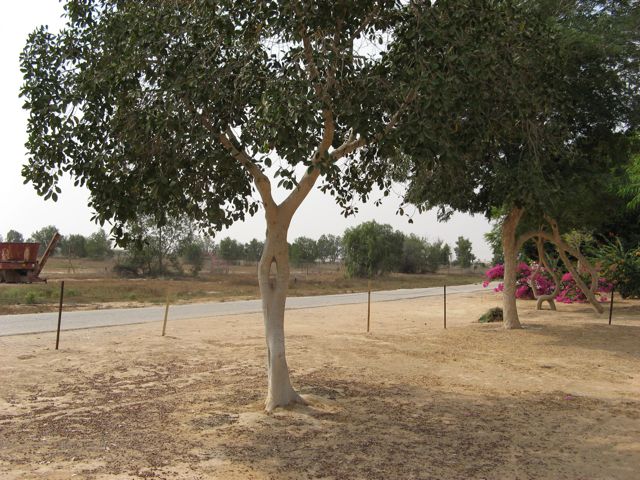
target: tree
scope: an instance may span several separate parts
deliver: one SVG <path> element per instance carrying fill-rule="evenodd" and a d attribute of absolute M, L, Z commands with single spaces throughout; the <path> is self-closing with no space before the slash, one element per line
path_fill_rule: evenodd
<path fill-rule="evenodd" d="M 63 255 L 71 257 L 83 258 L 87 256 L 87 247 L 86 249 L 87 239 L 83 235 L 79 234 L 72 234 L 64 237 L 59 243 L 59 248 Z"/>
<path fill-rule="evenodd" d="M 443 255 L 442 250 L 442 241 L 438 241 L 432 244 L 425 239 L 412 234 L 404 237 L 401 261 L 399 267 L 399 271 L 405 273 L 418 273 L 435 272 L 441 264 Z"/>
<path fill-rule="evenodd" d="M 262 256 L 262 252 L 264 248 L 264 243 L 254 238 L 244 246 L 245 256 L 246 260 L 252 262 L 258 262 Z"/>
<path fill-rule="evenodd" d="M 296 211 L 321 176 L 321 189 L 334 195 L 345 214 L 354 213 L 353 198 L 367 199 L 374 184 L 388 193 L 392 179 L 387 169 L 400 141 L 426 141 L 452 129 L 450 90 L 455 87 L 484 93 L 484 85 L 474 80 L 481 68 L 451 70 L 442 60 L 454 58 L 449 47 L 464 44 L 486 68 L 494 58 L 477 46 L 483 35 L 499 36 L 487 27 L 468 35 L 469 25 L 483 25 L 477 18 L 451 14 L 453 4 L 461 11 L 473 11 L 478 0 L 468 0 L 469 5 L 446 1 L 399 2 L 394 0 L 256 2 L 249 0 L 170 2 L 125 2 L 113 0 L 66 0 L 67 25 L 56 35 L 41 27 L 30 35 L 20 60 L 25 82 L 21 92 L 29 113 L 28 161 L 22 172 L 40 194 L 55 201 L 61 191 L 57 181 L 65 171 L 90 190 L 90 203 L 98 222 L 112 222 L 112 233 L 120 243 L 132 240 L 128 225 L 141 215 L 151 215 L 160 227 L 170 218 L 188 218 L 197 227 L 213 233 L 264 208 L 266 237 L 258 273 L 264 313 L 268 361 L 267 409 L 302 401 L 291 385 L 285 356 L 284 313 L 289 279 L 288 228 Z M 280 204 L 274 200 L 273 191 L 278 186 L 290 191 Z M 429 118 L 427 134 L 421 119 L 409 121 L 417 113 Z M 417 52 L 425 53 L 425 61 L 418 61 Z"/>
<path fill-rule="evenodd" d="M 448 265 L 449 263 L 451 254 L 449 245 L 440 240 L 438 240 L 431 244 L 427 244 L 426 255 L 427 253 L 427 271 L 435 273 L 440 265 Z"/>
<path fill-rule="evenodd" d="M 449 265 L 451 260 L 451 249 L 449 245 L 445 243 L 441 246 L 440 251 L 440 257 L 439 264 L 442 265 Z"/>
<path fill-rule="evenodd" d="M 174 272 L 183 273 L 179 261 L 181 248 L 184 244 L 192 241 L 194 236 L 191 225 L 183 220 L 171 218 L 161 226 L 156 225 L 152 216 L 142 216 L 134 221 L 129 222 L 128 227 L 130 233 L 135 240 L 128 242 L 124 261 L 115 268 L 123 273 L 146 276 L 150 275 L 154 276 L 166 274 L 170 272 L 168 261 Z M 101 237 L 101 231 L 96 234 Z"/>
<path fill-rule="evenodd" d="M 636 151 L 628 165 L 626 167 L 626 181 L 619 187 L 619 191 L 628 201 L 628 206 L 632 209 L 636 209 L 640 208 L 640 154 L 637 149 L 640 149 L 640 134 L 636 134 L 633 141 L 634 146 Z"/>
<path fill-rule="evenodd" d="M 456 243 L 454 250 L 456 257 L 456 261 L 461 267 L 465 268 L 469 268 L 475 259 L 476 258 L 472 251 L 472 246 L 471 241 L 461 236 L 459 236 Z"/>
<path fill-rule="evenodd" d="M 86 240 L 86 253 L 88 257 L 95 259 L 102 259 L 110 257 L 113 253 L 107 233 L 102 228 L 89 236 Z"/>
<path fill-rule="evenodd" d="M 244 246 L 239 242 L 229 237 L 227 237 L 220 241 L 219 248 L 219 254 L 222 259 L 228 261 L 236 261 L 240 260 L 245 257 Z"/>
<path fill-rule="evenodd" d="M 322 3 L 230 1 L 153 2 L 77 1 L 66 2 L 67 25 L 56 35 L 41 26 L 29 38 L 20 60 L 25 81 L 22 92 L 29 113 L 29 163 L 22 172 L 43 197 L 57 200 L 59 172 L 66 170 L 90 190 L 90 203 L 99 222 L 112 221 L 114 235 L 122 242 L 132 238 L 126 226 L 141 214 L 152 214 L 159 226 L 169 217 L 185 215 L 205 229 L 218 230 L 263 207 L 268 229 L 259 271 L 259 281 L 263 302 L 269 361 L 269 387 L 266 409 L 302 401 L 290 383 L 285 357 L 283 317 L 289 278 L 287 231 L 293 215 L 322 174 L 326 190 L 339 195 L 345 211 L 352 211 L 343 168 L 364 152 L 368 160 L 382 159 L 385 140 L 417 93 L 409 85 L 416 72 L 402 72 L 401 66 L 388 63 L 379 48 L 360 50 L 361 45 L 378 45 L 379 38 L 391 38 L 403 15 L 412 10 L 393 1 L 338 2 L 329 9 Z M 275 175 L 279 186 L 292 191 L 280 205 L 272 197 L 272 183 L 265 172 L 275 155 L 281 159 Z M 358 184 L 358 191 L 365 194 L 377 178 Z M 260 196 L 260 203 L 252 197 L 252 184 Z M 296 166 L 304 168 L 303 176 L 296 178 Z M 387 71 L 398 70 L 392 82 Z"/>
<path fill-rule="evenodd" d="M 404 237 L 402 248 L 402 255 L 399 267 L 400 272 L 405 273 L 422 273 L 425 267 L 426 261 L 426 241 L 418 236 L 412 234 Z"/>
<path fill-rule="evenodd" d="M 346 268 L 349 275 L 359 277 L 370 277 L 384 274 L 391 271 L 398 270 L 401 261 L 404 238 L 402 232 L 394 231 L 391 225 L 378 223 L 373 220 L 348 229 L 344 233 L 343 237 L 344 259 Z"/>
<path fill-rule="evenodd" d="M 601 2 L 522 2 L 502 10 L 500 1 L 489 14 L 484 25 L 501 34 L 493 37 L 497 60 L 492 59 L 492 72 L 505 80 L 494 84 L 483 82 L 485 88 L 451 91 L 451 101 L 461 104 L 460 112 L 451 119 L 456 127 L 442 133 L 430 144 L 403 142 L 403 154 L 412 159 L 408 199 L 425 209 L 437 207 L 443 220 L 454 210 L 490 215 L 497 209 L 503 212 L 501 239 L 504 255 L 504 328 L 520 328 L 515 297 L 517 256 L 523 243 L 537 231 L 542 231 L 542 241 L 556 244 L 566 266 L 570 268 L 569 246 L 561 239 L 559 224 L 566 230 L 601 221 L 602 192 L 607 191 L 602 178 L 610 169 L 624 164 L 629 157 L 630 137 L 637 127 L 638 55 L 637 4 L 621 1 Z M 512 22 L 503 22 L 491 13 L 499 11 Z M 488 78 L 482 72 L 478 72 L 479 82 Z M 424 121 L 424 128 L 430 129 L 431 118 Z M 446 161 L 453 156 L 458 161 Z"/>
<path fill-rule="evenodd" d="M 322 234 L 317 241 L 318 257 L 322 263 L 328 262 L 336 263 L 341 255 L 342 238 L 338 236 Z"/>
<path fill-rule="evenodd" d="M 290 251 L 290 258 L 292 263 L 297 266 L 314 263 L 318 257 L 318 250 L 316 241 L 307 237 L 298 237 L 291 246 Z"/>
<path fill-rule="evenodd" d="M 201 240 L 194 238 L 189 238 L 184 241 L 180 247 L 180 254 L 186 264 L 191 267 L 191 272 L 194 277 L 198 275 L 204 265 L 205 257 L 205 248 L 203 243 Z"/>
<path fill-rule="evenodd" d="M 6 242 L 13 243 L 19 243 L 24 242 L 24 238 L 22 234 L 19 232 L 15 230 L 9 230 L 6 235 Z"/>
<path fill-rule="evenodd" d="M 58 231 L 57 226 L 49 225 L 38 230 L 32 233 L 28 241 L 36 242 L 40 244 L 38 255 L 42 255 L 46 249 L 49 243 L 54 236 Z M 51 254 L 51 255 L 55 255 L 55 249 Z"/>
<path fill-rule="evenodd" d="M 484 237 L 491 249 L 492 253 L 492 262 L 494 265 L 498 264 L 502 264 L 504 261 L 504 256 L 502 246 L 502 240 L 501 221 L 495 221 L 492 223 L 492 227 L 490 231 L 484 234 Z"/>

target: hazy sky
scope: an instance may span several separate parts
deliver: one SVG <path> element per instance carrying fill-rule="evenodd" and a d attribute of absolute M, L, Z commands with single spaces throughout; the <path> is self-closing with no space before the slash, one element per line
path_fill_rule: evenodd
<path fill-rule="evenodd" d="M 21 173 L 22 166 L 26 159 L 26 113 L 22 108 L 22 100 L 17 97 L 22 80 L 19 68 L 19 55 L 28 34 L 39 25 L 45 24 L 56 30 L 61 24 L 62 5 L 56 0 L 21 0 L 14 2 L 6 2 L 3 6 L 3 14 L 0 26 L 0 63 L 3 67 L 3 74 L 0 80 L 0 94 L 1 104 L 0 129 L 3 133 L 0 178 L 0 233 L 4 236 L 9 229 L 15 229 L 27 236 L 43 226 L 52 224 L 57 226 L 62 234 L 79 233 L 86 235 L 100 228 L 90 221 L 91 212 L 87 206 L 88 191 L 74 187 L 69 180 L 61 185 L 63 192 L 57 202 L 45 201 L 38 197 L 30 184 L 24 185 Z M 317 238 L 324 233 L 331 234 L 341 234 L 345 228 L 370 220 L 389 224 L 406 233 L 414 233 L 432 240 L 440 238 L 452 245 L 460 234 L 472 240 L 474 253 L 481 259 L 488 259 L 492 256 L 482 234 L 490 229 L 488 222 L 481 216 L 456 215 L 448 223 L 438 223 L 434 212 L 413 216 L 414 224 L 409 224 L 406 219 L 395 215 L 400 199 L 388 197 L 380 208 L 370 204 L 361 206 L 358 215 L 345 219 L 331 197 L 315 189 L 305 201 L 293 219 L 289 234 L 290 241 L 299 236 Z M 218 239 L 228 236 L 243 241 L 264 237 L 265 225 L 261 211 L 255 216 L 218 234 Z"/>

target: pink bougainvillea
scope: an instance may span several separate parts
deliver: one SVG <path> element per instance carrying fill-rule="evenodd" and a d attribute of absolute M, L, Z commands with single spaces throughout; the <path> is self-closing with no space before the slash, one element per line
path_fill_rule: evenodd
<path fill-rule="evenodd" d="M 562 274 L 561 280 L 560 291 L 556 300 L 563 303 L 582 303 L 587 301 L 587 298 L 577 285 L 570 272 Z M 524 262 L 520 262 L 517 267 L 516 298 L 521 299 L 534 299 L 534 295 L 530 285 L 530 277 L 537 268 L 536 263 L 531 266 Z M 556 287 L 552 276 L 546 269 L 541 268 L 535 280 L 536 287 L 539 295 L 547 295 L 552 293 Z M 486 271 L 483 286 L 486 287 L 493 281 L 504 278 L 504 264 L 497 264 Z M 611 292 L 612 286 L 602 278 L 599 280 L 596 292 L 599 301 L 603 302 L 608 300 L 605 294 Z M 504 292 L 504 284 L 502 282 L 493 290 L 497 292 Z M 587 285 L 590 285 L 590 277 L 586 274 L 584 280 Z"/>
<path fill-rule="evenodd" d="M 563 303 L 583 303 L 587 302 L 587 297 L 578 286 L 570 272 L 566 272 L 562 277 L 561 289 L 556 301 Z M 596 291 L 599 301 L 604 302 L 609 301 L 605 293 L 609 293 L 612 289 L 612 285 L 603 278 L 599 278 Z M 582 279 L 589 287 L 591 282 L 591 277 L 586 274 Z"/>

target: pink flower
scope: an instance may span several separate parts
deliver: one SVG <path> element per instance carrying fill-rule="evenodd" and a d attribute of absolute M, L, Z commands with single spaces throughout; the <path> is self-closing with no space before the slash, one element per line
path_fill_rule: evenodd
<path fill-rule="evenodd" d="M 516 290 L 516 298 L 523 299 L 532 299 L 533 297 L 533 293 L 529 286 L 527 285 L 520 285 Z"/>

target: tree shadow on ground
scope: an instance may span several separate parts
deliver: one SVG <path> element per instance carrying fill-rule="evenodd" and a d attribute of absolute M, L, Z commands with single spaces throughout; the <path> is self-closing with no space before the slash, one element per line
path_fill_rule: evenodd
<path fill-rule="evenodd" d="M 287 411 L 278 411 L 250 426 L 231 426 L 231 441 L 222 446 L 224 455 L 234 463 L 244 464 L 252 470 L 265 472 L 275 478 L 389 479 L 474 478 L 598 478 L 597 472 L 610 469 L 614 478 L 633 478 L 634 469 L 640 467 L 640 462 L 624 462 L 625 458 L 596 426 L 602 413 L 612 406 L 606 402 L 587 398 L 573 397 L 562 392 L 547 394 L 528 393 L 515 396 L 474 397 L 429 391 L 422 388 L 399 385 L 387 386 L 350 380 L 332 380 L 307 376 L 300 379 L 306 386 L 302 392 L 336 400 Z M 620 416 L 630 415 L 637 421 L 640 411 L 640 403 L 633 403 L 617 411 Z M 630 426 L 627 432 L 618 432 L 618 441 L 633 441 L 633 432 Z"/>
<path fill-rule="evenodd" d="M 605 351 L 628 356 L 636 359 L 640 357 L 640 323 L 636 325 L 607 325 L 606 320 L 602 323 L 586 323 L 579 325 L 575 323 L 568 324 L 556 323 L 548 323 L 544 325 L 538 325 L 528 331 L 532 334 L 550 337 L 548 344 L 562 347 L 585 348 Z"/>

